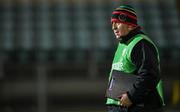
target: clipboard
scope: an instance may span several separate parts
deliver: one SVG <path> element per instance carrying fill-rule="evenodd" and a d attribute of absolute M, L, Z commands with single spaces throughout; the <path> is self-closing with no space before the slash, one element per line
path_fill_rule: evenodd
<path fill-rule="evenodd" d="M 114 70 L 112 72 L 112 76 L 110 81 L 109 82 L 108 87 L 106 91 L 106 97 L 111 98 L 116 100 L 120 100 L 119 99 L 121 96 L 123 94 L 130 90 L 132 87 L 133 89 L 133 85 L 136 81 L 138 77 L 137 75 L 126 73 L 120 71 Z"/>

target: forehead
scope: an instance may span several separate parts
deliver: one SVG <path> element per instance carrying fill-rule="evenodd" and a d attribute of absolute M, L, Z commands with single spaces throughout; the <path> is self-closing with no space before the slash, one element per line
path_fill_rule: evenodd
<path fill-rule="evenodd" d="M 119 27 L 119 25 L 123 26 L 127 26 L 129 25 L 119 22 L 112 22 L 112 25 L 118 25 Z"/>

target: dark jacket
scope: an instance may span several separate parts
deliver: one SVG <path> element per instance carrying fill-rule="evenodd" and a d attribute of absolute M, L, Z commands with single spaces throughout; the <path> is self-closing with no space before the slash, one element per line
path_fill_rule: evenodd
<path fill-rule="evenodd" d="M 162 105 L 163 104 L 161 99 L 156 88 L 157 85 L 161 78 L 160 75 L 160 71 L 158 59 L 158 55 L 155 47 L 149 41 L 142 39 L 144 40 L 142 40 L 136 44 L 132 51 L 131 56 L 132 61 L 136 67 L 138 69 L 133 73 L 141 77 L 135 82 L 134 86 L 128 93 L 128 95 L 133 104 L 138 105 L 144 106 L 147 109 L 151 109 L 160 108 Z M 132 31 L 125 37 L 121 38 L 123 39 L 119 41 L 122 43 L 125 43 L 130 39 L 136 35 L 141 33 L 144 34 L 140 29 L 140 26 Z"/>

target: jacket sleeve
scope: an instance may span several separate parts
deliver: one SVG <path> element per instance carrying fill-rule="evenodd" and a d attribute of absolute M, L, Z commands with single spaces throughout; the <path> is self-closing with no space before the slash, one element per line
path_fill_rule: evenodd
<path fill-rule="evenodd" d="M 136 81 L 133 87 L 129 92 L 128 90 L 128 96 L 131 101 L 135 104 L 142 103 L 143 101 L 144 96 L 150 91 L 153 89 L 155 89 L 160 79 L 159 64 L 156 50 L 154 46 L 149 42 L 145 40 L 142 40 L 136 44 L 131 53 L 131 59 L 133 63 L 136 67 L 137 68 L 135 72 L 139 77 Z"/>

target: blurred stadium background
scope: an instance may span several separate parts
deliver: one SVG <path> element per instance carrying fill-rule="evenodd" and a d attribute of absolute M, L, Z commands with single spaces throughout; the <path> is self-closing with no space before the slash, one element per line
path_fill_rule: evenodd
<path fill-rule="evenodd" d="M 0 0 L 0 112 L 105 112 L 106 108 L 104 95 L 111 64 L 111 63 L 117 43 L 111 30 L 111 26 L 110 19 L 112 10 L 120 4 L 119 0 Z M 180 0 L 130 0 L 129 3 L 132 4 L 137 11 L 139 22 L 143 29 L 157 44 L 160 50 L 162 74 L 163 75 L 166 106 L 166 112 L 176 112 L 180 110 L 180 31 Z"/>

